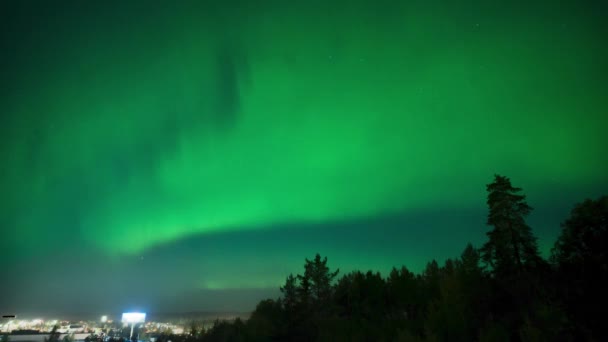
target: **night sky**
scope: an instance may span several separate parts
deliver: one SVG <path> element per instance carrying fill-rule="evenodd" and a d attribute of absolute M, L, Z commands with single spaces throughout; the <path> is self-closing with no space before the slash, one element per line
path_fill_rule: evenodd
<path fill-rule="evenodd" d="M 0 7 L 0 249 L 1 253 L 0 310 L 5 313 L 119 312 L 136 308 L 151 312 L 252 310 L 259 299 L 279 296 L 278 287 L 289 273 L 301 271 L 304 259 L 318 253 L 328 256 L 330 268 L 372 270 L 385 272 L 401 264 L 419 272 L 428 260 L 458 256 L 468 241 L 480 246 L 485 240 L 485 186 L 499 172 L 524 189 L 534 210 L 529 222 L 546 257 L 573 203 L 608 193 L 608 25 L 606 5 L 586 0 L 556 1 L 217 1 L 84 1 L 62 2 L 2 1 Z"/>

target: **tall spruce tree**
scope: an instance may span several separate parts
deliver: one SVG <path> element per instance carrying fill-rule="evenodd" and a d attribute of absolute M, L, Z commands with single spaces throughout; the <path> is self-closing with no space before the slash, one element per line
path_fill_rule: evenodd
<path fill-rule="evenodd" d="M 327 257 L 323 258 L 317 253 L 313 260 L 305 259 L 305 271 L 303 279 L 307 279 L 310 285 L 310 291 L 315 304 L 320 305 L 328 302 L 332 292 L 332 284 L 334 279 L 340 271 L 338 270 L 332 272 L 327 265 Z"/>
<path fill-rule="evenodd" d="M 487 233 L 489 239 L 481 249 L 481 253 L 484 261 L 489 267 L 493 275 L 498 277 L 519 274 L 534 267 L 540 260 L 536 239 L 533 235 L 530 227 L 526 224 L 525 219 L 532 209 L 526 202 L 525 195 L 521 194 L 522 189 L 512 186 L 509 178 L 495 174 L 494 182 L 487 185 L 487 203 L 489 210 L 487 224 L 494 228 Z"/>

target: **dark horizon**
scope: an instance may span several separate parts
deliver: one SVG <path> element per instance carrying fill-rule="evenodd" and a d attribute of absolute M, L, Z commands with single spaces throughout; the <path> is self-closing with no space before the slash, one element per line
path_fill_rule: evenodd
<path fill-rule="evenodd" d="M 146 312 L 146 321 L 153 322 L 178 322 L 185 323 L 214 320 L 218 318 L 222 319 L 235 317 L 248 318 L 252 311 L 238 312 L 240 311 L 186 311 L 184 312 Z M 108 320 L 119 321 L 123 312 L 90 312 L 54 313 L 33 313 L 11 314 L 17 316 L 13 319 L 22 320 L 26 320 L 41 319 L 46 321 L 55 319 L 66 320 L 71 322 L 84 321 L 93 321 L 98 322 L 101 316 L 107 316 Z M 137 310 L 125 310 L 125 312 L 140 312 Z"/>

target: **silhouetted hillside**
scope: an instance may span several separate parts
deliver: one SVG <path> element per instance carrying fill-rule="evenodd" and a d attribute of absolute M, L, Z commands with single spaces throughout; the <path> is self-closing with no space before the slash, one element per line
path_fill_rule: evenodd
<path fill-rule="evenodd" d="M 585 201 L 575 206 L 569 219 L 564 222 L 562 232 L 548 261 L 540 257 L 532 229 L 526 223 L 526 217 L 532 210 L 520 188 L 513 187 L 507 177 L 496 176 L 494 182 L 487 186 L 488 224 L 487 241 L 480 249 L 468 244 L 460 256 L 446 261 L 442 266 L 434 260 L 430 261 L 423 272 L 414 275 L 406 266 L 394 268 L 386 278 L 373 271 L 355 271 L 339 276 L 339 270 L 330 269 L 327 259 L 318 254 L 311 260 L 305 259 L 304 273 L 288 276 L 281 289 L 282 298 L 262 300 L 247 321 L 237 319 L 232 322 L 217 321 L 209 331 L 199 331 L 194 324 L 188 336 L 160 336 L 159 341 L 187 342 L 226 341 L 555 341 L 605 340 L 608 336 L 602 325 L 607 313 L 606 289 L 608 285 L 607 249 L 608 197 Z"/>

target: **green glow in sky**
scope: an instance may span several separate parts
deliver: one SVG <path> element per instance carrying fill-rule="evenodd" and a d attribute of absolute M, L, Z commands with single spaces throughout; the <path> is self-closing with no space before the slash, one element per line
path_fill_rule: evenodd
<path fill-rule="evenodd" d="M 507 175 L 528 191 L 532 205 L 549 206 L 557 188 L 587 195 L 582 189 L 606 189 L 608 170 L 607 137 L 608 116 L 606 27 L 591 6 L 586 7 L 574 1 L 543 6 L 504 2 L 456 6 L 437 1 L 369 2 L 356 1 L 349 5 L 301 5 L 271 1 L 260 5 L 185 3 L 176 6 L 115 3 L 111 10 L 95 5 L 76 4 L 47 16 L 48 9 L 24 5 L 14 10 L 3 40 L 2 114 L 1 176 L 3 225 L 12 229 L 6 240 L 13 246 L 27 246 L 42 253 L 49 248 L 48 241 L 73 241 L 90 245 L 110 256 L 137 255 L 157 246 L 198 235 L 280 228 L 282 224 L 336 222 L 427 210 L 484 210 L 485 186 L 496 172 Z M 283 273 L 249 277 L 252 287 L 279 279 Z M 202 287 L 216 288 L 238 280 L 228 277 L 203 281 Z"/>

